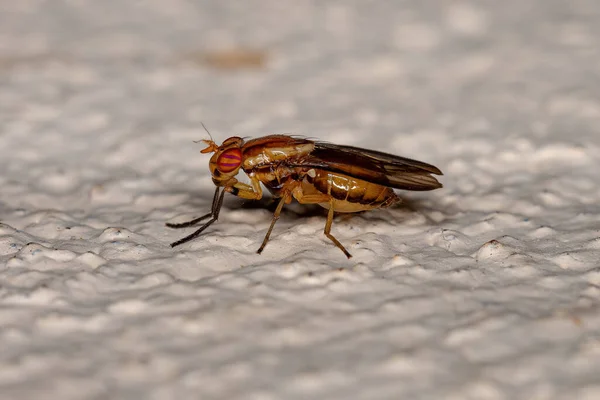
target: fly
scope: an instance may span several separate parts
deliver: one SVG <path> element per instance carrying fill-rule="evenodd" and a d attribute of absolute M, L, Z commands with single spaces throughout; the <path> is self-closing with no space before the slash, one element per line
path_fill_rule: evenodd
<path fill-rule="evenodd" d="M 212 140 L 202 140 L 208 145 L 201 153 L 213 153 L 209 163 L 212 180 L 216 187 L 210 212 L 203 216 L 184 223 L 166 223 L 169 228 L 182 228 L 191 227 L 208 219 L 199 229 L 187 236 L 172 243 L 171 247 L 178 246 L 195 238 L 218 219 L 226 191 L 243 199 L 256 200 L 263 198 L 261 183 L 279 200 L 269 228 L 257 253 L 261 253 L 265 247 L 284 205 L 295 199 L 301 204 L 318 204 L 328 210 L 324 233 L 347 257 L 352 256 L 330 232 L 335 212 L 348 213 L 388 207 L 400 201 L 393 189 L 425 191 L 441 188 L 442 184 L 432 175 L 442 175 L 441 171 L 435 166 L 422 162 L 381 152 L 351 146 L 339 145 L 286 135 L 270 135 L 246 141 L 239 137 L 230 137 L 219 146 Z M 235 177 L 241 170 L 249 176 L 250 184 L 239 182 Z"/>

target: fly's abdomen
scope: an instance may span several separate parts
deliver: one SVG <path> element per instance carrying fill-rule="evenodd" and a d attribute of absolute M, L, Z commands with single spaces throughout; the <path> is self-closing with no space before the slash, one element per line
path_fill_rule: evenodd
<path fill-rule="evenodd" d="M 345 212 L 350 212 L 366 210 L 374 208 L 386 207 L 395 203 L 400 200 L 391 188 L 350 177 L 346 175 L 316 169 L 310 171 L 307 175 L 307 179 L 319 192 L 330 195 L 334 200 L 334 206 L 336 211 Z"/>

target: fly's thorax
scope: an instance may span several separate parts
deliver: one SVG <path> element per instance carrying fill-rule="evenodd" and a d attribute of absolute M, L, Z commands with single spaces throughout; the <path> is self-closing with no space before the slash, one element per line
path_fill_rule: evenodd
<path fill-rule="evenodd" d="M 300 143 L 291 141 L 287 146 L 284 140 L 279 140 L 271 143 L 267 142 L 260 144 L 255 144 L 244 149 L 243 169 L 250 170 L 260 166 L 285 162 L 285 160 L 301 158 L 311 153 L 314 148 L 314 143 L 310 141 L 305 141 Z"/>
<path fill-rule="evenodd" d="M 261 166 L 253 168 L 250 173 L 258 179 L 272 194 L 277 195 L 284 189 L 291 191 L 294 185 L 299 183 L 299 174 L 295 168 L 290 168 L 282 164 L 275 166 L 270 164 L 270 165 Z"/>

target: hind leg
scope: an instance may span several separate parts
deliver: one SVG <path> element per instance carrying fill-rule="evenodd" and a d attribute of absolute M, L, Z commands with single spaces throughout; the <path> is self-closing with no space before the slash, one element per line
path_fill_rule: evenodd
<path fill-rule="evenodd" d="M 334 199 L 330 195 L 321 193 L 312 193 L 307 195 L 302 192 L 301 188 L 298 188 L 293 191 L 293 195 L 300 204 L 329 204 L 329 207 L 326 224 L 324 230 L 324 234 L 350 259 L 352 256 L 338 240 L 330 233 L 334 215 L 334 205 L 333 203 Z"/>
<path fill-rule="evenodd" d="M 333 220 L 334 212 L 333 199 L 331 199 L 326 223 L 324 230 L 324 234 L 349 258 L 353 257 L 345 248 L 330 232 Z"/>

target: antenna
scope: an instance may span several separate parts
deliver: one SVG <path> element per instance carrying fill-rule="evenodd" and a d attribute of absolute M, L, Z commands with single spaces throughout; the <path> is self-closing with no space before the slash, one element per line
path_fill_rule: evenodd
<path fill-rule="evenodd" d="M 210 141 L 214 143 L 214 138 L 213 140 L 212 136 L 206 127 L 203 122 L 200 122 L 205 131 L 207 132 L 210 138 Z M 203 139 L 200 140 L 194 141 L 193 141 L 194 143 L 205 142 L 207 141 Z"/>
<path fill-rule="evenodd" d="M 206 132 L 207 132 L 212 142 L 213 141 L 214 143 L 214 138 L 213 140 L 212 136 L 202 121 L 201 124 Z"/>
<path fill-rule="evenodd" d="M 199 152 L 203 153 L 216 152 L 218 148 L 212 137 L 212 136 L 202 121 L 201 124 L 210 137 L 210 140 L 200 139 L 202 140 L 194 141 L 194 143 L 203 142 L 205 143 L 209 146 Z"/>

